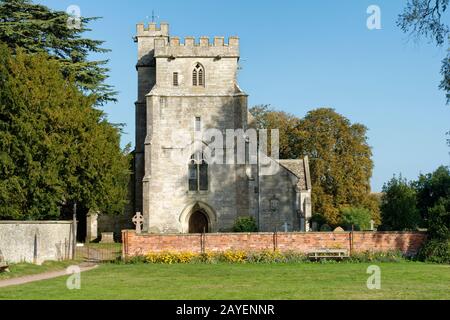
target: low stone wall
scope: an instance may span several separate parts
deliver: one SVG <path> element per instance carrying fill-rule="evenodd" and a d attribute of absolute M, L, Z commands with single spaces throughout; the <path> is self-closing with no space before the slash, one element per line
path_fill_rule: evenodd
<path fill-rule="evenodd" d="M 45 261 L 54 261 L 67 260 L 72 258 L 72 248 L 73 244 L 72 237 L 72 221 L 44 221 L 40 222 L 16 221 L 0 221 L 0 252 L 8 263 L 17 263 L 24 262 L 40 264 Z"/>
<path fill-rule="evenodd" d="M 425 240 L 427 234 L 420 232 L 341 232 L 281 233 L 248 233 L 216 234 L 178 234 L 170 235 L 148 234 L 136 234 L 135 231 L 125 230 L 122 232 L 123 252 L 123 257 L 129 257 L 154 252 L 168 251 L 181 252 L 185 251 L 197 253 L 204 251 L 220 252 L 228 250 L 260 251 L 267 250 L 293 251 L 307 253 L 319 249 L 332 248 L 347 249 L 352 252 L 400 250 L 407 255 L 415 255 Z"/>

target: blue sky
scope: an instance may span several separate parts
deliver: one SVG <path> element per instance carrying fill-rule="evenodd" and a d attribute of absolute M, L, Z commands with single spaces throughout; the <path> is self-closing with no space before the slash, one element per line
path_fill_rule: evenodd
<path fill-rule="evenodd" d="M 437 88 L 441 79 L 439 72 L 446 48 L 437 48 L 425 40 L 417 41 L 402 33 L 395 23 L 406 2 L 398 0 L 379 0 L 257 1 L 166 1 L 46 0 L 38 2 L 54 9 L 65 10 L 70 5 L 80 6 L 82 16 L 100 16 L 104 18 L 91 24 L 92 32 L 88 33 L 89 37 L 106 41 L 105 46 L 113 51 L 101 57 L 109 60 L 111 70 L 109 82 L 119 91 L 119 103 L 104 106 L 111 122 L 126 124 L 121 144 L 134 143 L 134 104 L 137 88 L 136 65 L 136 45 L 132 40 L 137 22 L 149 22 L 153 9 L 159 20 L 170 23 L 171 34 L 178 36 L 225 36 L 238 35 L 241 40 L 241 67 L 239 81 L 241 88 L 249 94 L 249 105 L 266 104 L 302 117 L 310 110 L 319 107 L 331 107 L 351 120 L 368 126 L 369 142 L 373 149 L 375 167 L 372 181 L 373 191 L 380 191 L 383 184 L 395 173 L 401 173 L 409 179 L 414 179 L 421 173 L 431 172 L 440 165 L 450 165 L 449 149 L 445 143 L 445 134 L 450 128 L 450 106 L 446 106 L 444 93 Z M 381 10 L 382 30 L 369 30 L 366 26 L 368 5 L 377 4 Z M 450 21 L 449 11 L 444 18 Z"/>

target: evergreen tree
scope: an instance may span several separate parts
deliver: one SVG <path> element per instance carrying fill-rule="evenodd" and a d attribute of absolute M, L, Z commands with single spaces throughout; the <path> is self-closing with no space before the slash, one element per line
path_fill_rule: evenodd
<path fill-rule="evenodd" d="M 52 10 L 45 6 L 33 3 L 29 0 L 0 0 L 0 42 L 7 44 L 14 52 L 19 48 L 28 53 L 47 53 L 49 58 L 56 60 L 65 77 L 73 76 L 76 82 L 83 91 L 88 94 L 95 94 L 97 98 L 96 104 L 101 104 L 107 101 L 115 101 L 115 93 L 110 85 L 105 84 L 109 69 L 105 67 L 106 61 L 89 61 L 88 57 L 90 53 L 104 53 L 110 51 L 101 47 L 104 42 L 81 37 L 84 32 L 91 30 L 86 27 L 88 23 L 99 18 L 97 17 L 90 18 L 80 17 L 79 27 L 70 24 L 70 16 L 65 12 Z"/>
<path fill-rule="evenodd" d="M 401 177 L 397 178 L 395 176 L 383 186 L 383 192 L 381 208 L 382 218 L 383 223 L 382 227 L 386 230 L 400 231 L 405 230 L 415 230 L 420 225 L 421 221 L 419 211 L 417 208 L 416 192 L 411 183 Z"/>
<path fill-rule="evenodd" d="M 418 207 L 422 216 L 425 220 L 428 219 L 428 210 L 436 205 L 439 200 L 444 199 L 450 199 L 450 168 L 442 166 L 436 170 L 432 173 L 426 175 L 422 174 L 420 175 L 418 180 L 413 184 L 417 192 L 417 199 Z"/>
<path fill-rule="evenodd" d="M 84 95 L 78 88 L 73 77 L 64 77 L 60 71 L 60 64 L 43 53 L 27 54 L 21 49 L 17 49 L 13 55 L 5 44 L 0 47 L 0 219 L 22 219 L 29 220 L 58 219 L 62 210 L 77 201 L 80 208 L 97 210 L 107 213 L 118 213 L 122 211 L 126 202 L 129 173 L 128 167 L 129 159 L 128 154 L 120 149 L 120 129 L 108 123 L 101 111 L 92 107 L 97 97 Z"/>

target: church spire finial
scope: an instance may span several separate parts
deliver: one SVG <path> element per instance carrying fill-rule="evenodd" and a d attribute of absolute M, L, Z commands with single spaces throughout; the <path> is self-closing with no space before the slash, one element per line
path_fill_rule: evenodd
<path fill-rule="evenodd" d="M 159 18 L 159 16 L 155 16 L 155 12 L 156 11 L 152 10 L 152 14 L 151 19 L 152 17 L 152 23 L 155 23 L 157 18 Z"/>
<path fill-rule="evenodd" d="M 150 16 L 146 16 L 146 19 L 150 19 L 151 17 L 151 23 L 154 24 L 159 17 L 160 16 L 155 15 L 155 11 L 153 9 L 152 11 L 152 15 Z"/>

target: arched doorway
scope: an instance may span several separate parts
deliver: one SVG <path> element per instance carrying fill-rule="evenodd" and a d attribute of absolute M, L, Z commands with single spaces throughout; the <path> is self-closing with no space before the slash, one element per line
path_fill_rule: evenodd
<path fill-rule="evenodd" d="M 189 233 L 208 233 L 209 231 L 209 227 L 208 229 L 209 224 L 207 216 L 204 212 L 200 211 L 196 211 L 191 214 L 191 215 L 189 219 Z"/>
<path fill-rule="evenodd" d="M 191 233 L 194 231 L 200 232 L 200 233 L 204 231 L 210 233 L 217 232 L 217 215 L 214 209 L 209 205 L 201 201 L 196 201 L 187 205 L 182 211 L 179 218 L 179 221 L 181 225 L 181 233 Z"/>

